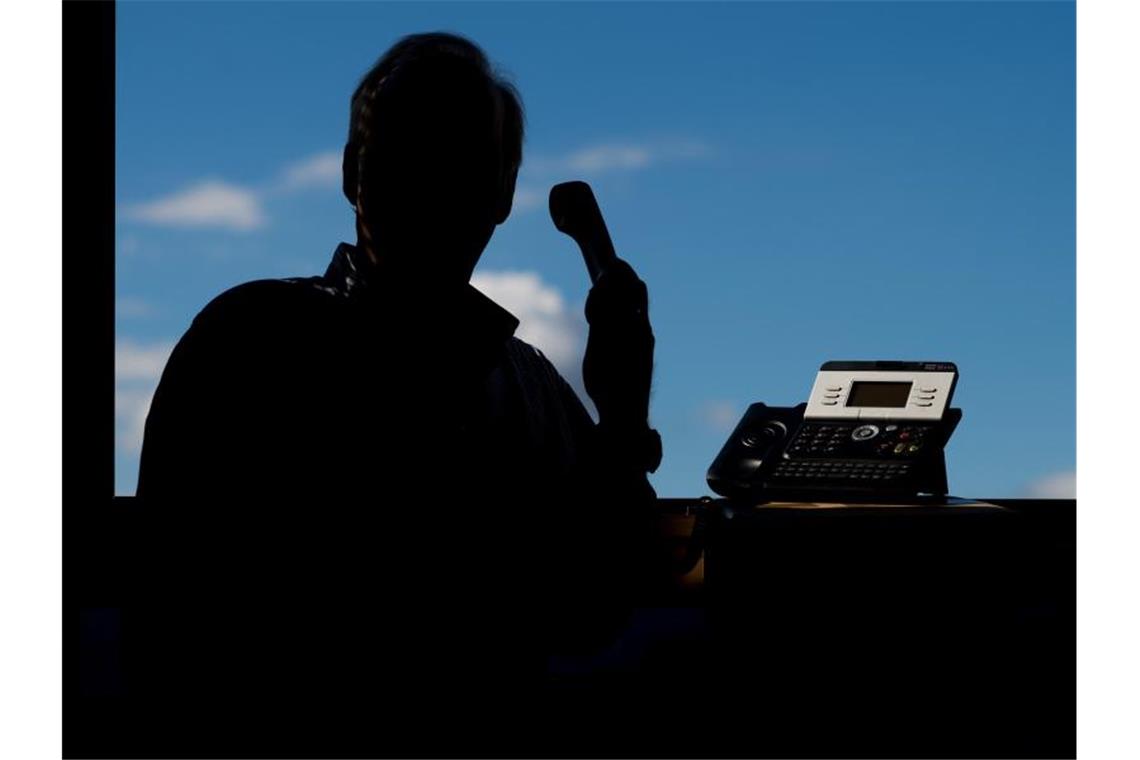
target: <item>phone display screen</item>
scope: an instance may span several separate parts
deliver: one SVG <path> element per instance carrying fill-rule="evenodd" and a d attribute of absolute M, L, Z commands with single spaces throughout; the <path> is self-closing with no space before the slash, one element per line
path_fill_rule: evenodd
<path fill-rule="evenodd" d="M 850 407 L 905 407 L 912 387 L 912 383 L 906 382 L 882 382 L 854 381 L 846 405 Z"/>

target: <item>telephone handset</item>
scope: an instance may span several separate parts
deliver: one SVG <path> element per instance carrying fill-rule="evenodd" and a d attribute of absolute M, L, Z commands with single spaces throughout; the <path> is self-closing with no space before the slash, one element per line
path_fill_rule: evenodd
<path fill-rule="evenodd" d="M 948 490 L 943 449 L 961 418 L 961 410 L 949 408 L 958 377 L 957 367 L 950 362 L 830 361 L 820 367 L 808 401 L 793 407 L 769 407 L 762 403 L 751 404 L 707 472 L 707 480 L 713 491 L 731 498 L 756 501 L 816 501 L 875 502 L 946 496 Z"/>
<path fill-rule="evenodd" d="M 555 227 L 575 240 L 581 251 L 592 283 L 596 283 L 607 266 L 617 259 L 611 239 L 592 190 L 586 182 L 572 181 L 554 185 L 549 196 L 549 210 Z"/>

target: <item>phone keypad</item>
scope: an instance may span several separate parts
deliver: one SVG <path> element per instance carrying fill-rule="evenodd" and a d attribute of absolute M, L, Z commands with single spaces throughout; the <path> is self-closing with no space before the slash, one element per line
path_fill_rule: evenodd
<path fill-rule="evenodd" d="M 914 458 L 924 450 L 927 436 L 931 435 L 929 426 L 912 424 L 822 424 L 810 423 L 802 426 L 786 449 L 787 458 L 794 459 L 827 458 L 873 459 L 877 458 L 899 460 Z"/>
<path fill-rule="evenodd" d="M 888 484 L 894 484 L 903 479 L 911 472 L 912 465 L 907 462 L 832 460 L 785 460 L 780 462 L 770 476 L 770 486 L 786 486 L 802 483 L 832 485 L 841 484 L 872 487 Z"/>
<path fill-rule="evenodd" d="M 791 443 L 787 452 L 792 455 L 827 454 L 833 454 L 848 441 L 853 429 L 852 425 L 804 425 L 795 439 Z"/>

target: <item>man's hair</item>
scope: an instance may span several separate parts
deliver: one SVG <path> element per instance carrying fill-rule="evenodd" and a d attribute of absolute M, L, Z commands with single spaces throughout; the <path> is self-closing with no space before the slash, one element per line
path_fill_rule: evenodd
<path fill-rule="evenodd" d="M 403 78 L 414 78 L 425 69 L 448 69 L 485 86 L 491 99 L 501 173 L 517 170 L 521 163 L 524 132 L 524 113 L 520 95 L 514 86 L 494 70 L 482 49 L 470 40 L 451 33 L 434 32 L 409 35 L 396 42 L 363 77 L 352 96 L 348 139 L 360 155 L 377 143 L 380 119 L 384 110 L 384 94 L 398 88 L 397 82 Z"/>

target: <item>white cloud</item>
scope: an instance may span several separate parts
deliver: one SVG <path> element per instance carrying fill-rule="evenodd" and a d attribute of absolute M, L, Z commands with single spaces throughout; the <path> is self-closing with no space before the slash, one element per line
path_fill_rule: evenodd
<path fill-rule="evenodd" d="M 336 187 L 340 184 L 342 176 L 342 153 L 335 151 L 327 151 L 302 160 L 285 168 L 282 173 L 280 189 L 290 191 L 294 191 L 303 189 Z"/>
<path fill-rule="evenodd" d="M 584 318 L 571 311 L 559 291 L 543 281 L 538 273 L 526 271 L 500 271 L 496 272 L 476 272 L 471 281 L 472 285 L 517 317 L 521 321 L 516 336 L 540 349 L 567 379 L 580 377 L 585 331 Z"/>
<path fill-rule="evenodd" d="M 733 428 L 741 416 L 743 412 L 737 405 L 731 402 L 720 400 L 709 400 L 700 405 L 697 410 L 697 415 L 700 422 L 716 433 L 727 433 Z"/>
<path fill-rule="evenodd" d="M 124 216 L 134 221 L 160 226 L 188 228 L 218 228 L 246 232 L 264 227 L 268 220 L 264 208 L 266 198 L 275 194 L 297 192 L 315 188 L 333 188 L 339 184 L 341 177 L 341 154 L 336 151 L 326 151 L 308 157 L 286 166 L 278 174 L 277 179 L 256 187 L 245 187 L 218 179 L 203 180 L 175 193 L 152 201 L 132 205 L 124 208 Z M 137 248 L 137 241 L 128 237 L 121 245 L 121 252 L 128 253 Z"/>
<path fill-rule="evenodd" d="M 1045 476 L 1030 484 L 1026 491 L 1028 497 L 1043 499 L 1076 499 L 1076 471 L 1066 471 Z"/>
<path fill-rule="evenodd" d="M 146 203 L 133 205 L 126 209 L 126 216 L 136 221 L 161 226 L 203 228 L 219 228 L 247 231 L 265 226 L 266 218 L 259 195 L 255 191 L 218 180 L 205 180 L 171 195 Z"/>
<path fill-rule="evenodd" d="M 127 453 L 137 453 L 141 448 L 145 423 L 155 388 L 174 345 L 173 341 L 164 340 L 151 343 L 141 343 L 128 339 L 116 341 L 115 356 L 115 432 L 116 448 Z"/>

